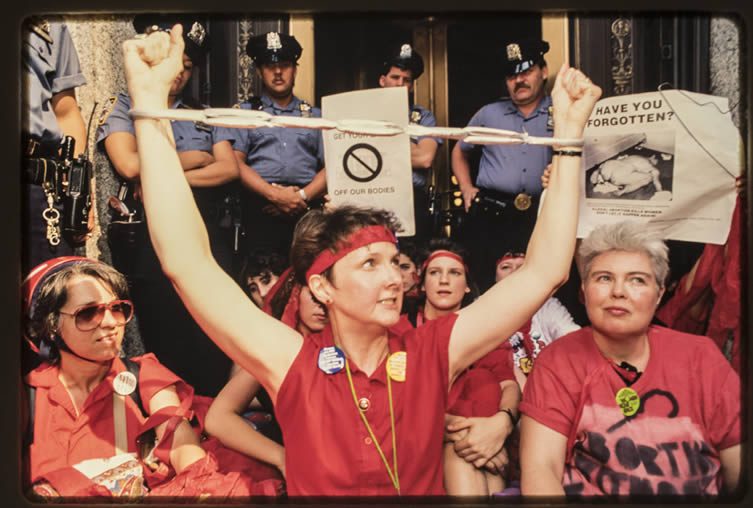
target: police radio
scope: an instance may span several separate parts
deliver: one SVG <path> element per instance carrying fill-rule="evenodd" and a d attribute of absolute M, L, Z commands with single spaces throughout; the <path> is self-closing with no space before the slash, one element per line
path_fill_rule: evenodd
<path fill-rule="evenodd" d="M 88 216 L 91 203 L 90 182 L 92 174 L 92 164 L 84 154 L 74 159 L 75 140 L 70 136 L 65 136 L 62 145 L 61 153 L 64 171 L 64 176 L 61 195 L 63 204 L 62 225 L 63 234 L 70 240 L 75 240 L 88 233 Z"/>

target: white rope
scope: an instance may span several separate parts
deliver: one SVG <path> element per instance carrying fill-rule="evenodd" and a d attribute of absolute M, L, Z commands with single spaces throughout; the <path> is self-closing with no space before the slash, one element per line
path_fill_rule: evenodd
<path fill-rule="evenodd" d="M 578 147 L 583 146 L 584 140 L 575 138 L 558 138 L 530 136 L 526 133 L 486 127 L 471 126 L 463 128 L 441 127 L 430 127 L 413 124 L 403 127 L 395 123 L 377 120 L 347 119 L 335 121 L 321 118 L 274 115 L 263 111 L 234 108 L 210 108 L 202 110 L 176 109 L 133 109 L 128 113 L 134 118 L 147 118 L 199 122 L 215 127 L 244 128 L 276 127 L 283 128 L 303 128 L 321 130 L 337 130 L 345 133 L 374 136 L 392 136 L 404 133 L 416 137 L 430 137 L 461 140 L 467 143 L 484 145 L 499 144 L 522 144 Z"/>

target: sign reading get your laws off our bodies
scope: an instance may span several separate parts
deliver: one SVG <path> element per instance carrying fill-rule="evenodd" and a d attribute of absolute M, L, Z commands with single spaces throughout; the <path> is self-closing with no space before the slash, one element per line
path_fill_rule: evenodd
<path fill-rule="evenodd" d="M 392 136 L 381 136 L 347 133 L 336 130 L 323 131 L 327 187 L 332 205 L 352 204 L 386 209 L 392 211 L 400 221 L 403 229 L 398 236 L 411 236 L 415 233 L 409 135 L 404 133 Z M 386 121 L 406 128 L 409 121 L 407 87 L 395 87 L 363 90 L 322 97 L 322 116 L 328 120 L 363 119 Z"/>
<path fill-rule="evenodd" d="M 656 230 L 666 239 L 722 244 L 726 242 L 735 201 L 735 179 L 741 172 L 741 137 L 731 118 L 728 99 L 678 90 L 655 92 L 612 97 L 598 101 L 584 131 L 583 176 L 578 231 L 578 238 L 585 237 L 596 225 L 624 220 L 636 220 L 644 223 L 647 229 Z"/>

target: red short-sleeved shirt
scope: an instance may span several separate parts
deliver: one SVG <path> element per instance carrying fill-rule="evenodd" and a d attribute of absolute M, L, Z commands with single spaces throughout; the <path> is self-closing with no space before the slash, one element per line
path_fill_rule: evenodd
<path fill-rule="evenodd" d="M 328 326 L 322 333 L 308 336 L 279 390 L 276 411 L 285 442 L 287 491 L 290 495 L 325 496 L 379 496 L 396 494 L 384 465 L 356 409 L 344 369 L 334 374 L 327 374 L 318 368 L 318 356 L 322 347 L 334 345 L 331 330 Z M 390 332 L 389 341 L 390 353 L 404 350 L 407 354 L 406 381 L 391 381 L 396 432 L 399 477 L 402 495 L 444 495 L 442 472 L 443 423 L 448 391 L 448 341 L 457 316 L 452 314 L 398 336 Z M 369 378 L 352 363 L 351 370 L 357 396 L 369 398 L 370 406 L 365 413 L 391 467 L 393 463 L 392 441 L 385 367 L 384 361 Z"/>
<path fill-rule="evenodd" d="M 563 483 L 567 495 L 717 494 L 721 480 L 719 451 L 740 443 L 740 379 L 714 343 L 708 338 L 682 333 L 654 325 L 649 329 L 650 359 L 641 377 L 631 387 L 640 395 L 642 411 L 628 421 L 615 401 L 615 394 L 626 385 L 611 364 L 596 347 L 590 327 L 574 332 L 551 344 L 540 354 L 525 387 L 521 412 L 569 438 Z"/>
<path fill-rule="evenodd" d="M 30 472 L 32 483 L 48 473 L 64 467 L 72 466 L 84 460 L 110 457 L 115 454 L 115 448 L 112 381 L 118 373 L 127 370 L 125 366 L 119 359 L 115 359 L 109 372 L 100 384 L 91 392 L 78 416 L 68 393 L 58 378 L 59 368 L 48 364 L 43 364 L 28 374 L 26 380 L 27 384 L 36 388 L 34 426 L 34 440 L 30 447 Z M 160 364 L 152 353 L 131 359 L 140 364 L 138 388 L 146 410 L 153 395 L 171 385 L 183 382 L 177 376 Z M 138 448 L 136 441 L 138 431 L 144 419 L 135 401 L 130 397 L 125 397 L 128 444 L 128 452 L 137 452 Z"/>

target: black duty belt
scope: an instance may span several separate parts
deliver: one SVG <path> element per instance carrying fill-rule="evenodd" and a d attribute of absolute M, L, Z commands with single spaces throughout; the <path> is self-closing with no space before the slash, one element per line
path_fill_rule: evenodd
<path fill-rule="evenodd" d="M 61 168 L 59 161 L 53 159 L 37 157 L 26 157 L 24 161 L 22 173 L 22 178 L 23 182 L 41 186 L 47 183 L 57 187 L 61 176 L 60 172 Z"/>
<path fill-rule="evenodd" d="M 516 194 L 503 192 L 486 188 L 480 188 L 478 193 L 474 201 L 484 209 L 498 211 L 508 209 L 514 209 L 523 212 L 538 204 L 539 200 L 539 196 L 535 196 L 525 192 L 521 192 Z"/>

